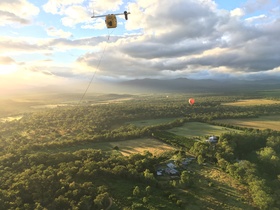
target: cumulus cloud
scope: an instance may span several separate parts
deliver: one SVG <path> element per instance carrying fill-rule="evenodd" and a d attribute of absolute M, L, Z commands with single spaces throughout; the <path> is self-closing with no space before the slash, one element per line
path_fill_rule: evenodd
<path fill-rule="evenodd" d="M 34 5 L 26 0 L 1 0 L 0 3 L 0 13 L 1 17 L 0 22 L 0 26 L 15 24 L 26 25 L 26 24 L 30 24 L 33 18 L 38 15 L 40 11 L 39 8 Z"/>
<path fill-rule="evenodd" d="M 239 8 L 236 8 L 231 11 L 230 12 L 231 16 L 235 16 L 240 17 L 244 16 L 245 12 L 244 13 L 243 9 Z"/>
<path fill-rule="evenodd" d="M 247 13 L 251 13 L 255 12 L 259 10 L 262 10 L 270 6 L 272 2 L 271 0 L 249 0 L 244 4 L 244 8 L 246 12 Z"/>
<path fill-rule="evenodd" d="M 259 21 L 267 19 L 267 16 L 263 14 L 261 15 L 250 17 L 244 20 L 251 23 L 255 21 Z"/>
<path fill-rule="evenodd" d="M 72 36 L 72 33 L 70 32 L 63 31 L 62 29 L 58 29 L 54 27 L 50 27 L 46 29 L 48 35 L 51 36 L 55 37 L 68 38 Z"/>
<path fill-rule="evenodd" d="M 122 0 L 112 1 L 114 0 L 96 0 L 92 1 L 78 0 L 72 0 L 68 1 L 62 0 L 49 0 L 43 7 L 44 11 L 48 13 L 57 14 L 62 16 L 62 25 L 69 27 L 74 27 L 78 24 L 83 24 L 82 28 L 90 28 L 89 22 L 94 22 L 93 25 L 97 24 L 97 26 L 91 28 L 103 29 L 105 27 L 100 27 L 99 20 L 95 20 L 89 19 L 91 18 L 93 11 L 95 15 L 102 14 L 106 14 L 110 11 L 111 13 L 119 9 L 121 4 L 123 4 Z"/>
<path fill-rule="evenodd" d="M 5 65 L 14 64 L 15 62 L 12 58 L 5 56 L 0 56 L 0 64 Z"/>
<path fill-rule="evenodd" d="M 121 0 L 93 0 L 90 5 L 90 6 L 95 14 L 96 15 L 105 13 L 109 11 L 116 11 L 120 9 L 120 7 L 123 3 L 123 1 Z"/>
<path fill-rule="evenodd" d="M 46 41 L 38 39 L 32 38 L 33 37 L 27 38 L 28 37 L 20 38 L 22 37 L 17 38 L 11 37 L 0 37 L 0 52 L 2 55 L 19 54 L 24 53 L 22 52 L 29 53 L 34 53 L 38 52 L 45 53 L 50 52 L 51 48 L 51 46 L 45 45 Z"/>
<path fill-rule="evenodd" d="M 272 75 L 279 76 L 280 60 L 280 52 L 276 46 L 280 46 L 279 36 L 280 32 L 280 18 L 279 7 L 264 0 L 256 1 L 249 1 L 245 4 L 232 10 L 220 10 L 213 0 L 136 0 L 127 5 L 131 13 L 128 20 L 124 22 L 125 31 L 106 30 L 103 35 L 92 32 L 92 28 L 105 28 L 104 19 L 90 19 L 93 5 L 95 6 L 94 10 L 100 14 L 116 10 L 123 9 L 125 5 L 124 1 L 100 0 L 92 2 L 83 0 L 49 0 L 43 7 L 48 14 L 54 14 L 61 17 L 60 23 L 70 28 L 50 27 L 45 30 L 53 38 L 37 39 L 22 37 L 16 38 L 0 37 L 0 52 L 2 56 L 2 60 L 7 62 L 16 53 L 39 53 L 47 56 L 51 60 L 25 64 L 26 68 L 33 72 L 37 72 L 49 77 L 59 77 L 68 78 L 88 76 L 96 71 L 99 77 L 121 79 L 148 78 L 174 78 L 178 77 L 199 78 L 248 78 L 257 78 L 266 75 L 268 77 Z M 91 35 L 78 38 L 78 29 Z M 71 53 L 75 56 L 63 64 L 63 60 Z M 261 8 L 261 3 L 268 9 L 254 13 Z M 117 18 L 122 23 L 123 17 Z M 53 57 L 58 54 L 62 57 Z"/>
<path fill-rule="evenodd" d="M 89 13 L 83 6 L 73 5 L 75 6 L 67 7 L 64 11 L 64 15 L 66 15 L 62 18 L 62 22 L 64 26 L 74 27 L 77 24 L 87 22 L 89 21 Z"/>
<path fill-rule="evenodd" d="M 91 11 L 90 11 L 88 6 L 89 2 L 83 3 L 86 1 L 84 0 L 71 0 L 67 1 L 63 0 L 49 0 L 46 4 L 42 5 L 45 12 L 53 14 L 62 16 L 61 20 L 63 25 L 69 27 L 74 27 L 78 24 L 82 23 L 86 23 L 90 21 L 90 15 Z"/>
<path fill-rule="evenodd" d="M 142 33 L 138 35 L 133 35 L 119 40 L 113 44 L 108 44 L 106 54 L 103 59 L 99 70 L 101 74 L 117 77 L 120 75 L 125 75 L 129 77 L 156 77 L 161 75 L 198 76 L 202 70 L 209 72 L 205 75 L 216 75 L 220 77 L 239 75 L 253 75 L 253 73 L 270 71 L 280 66 L 280 57 L 279 50 L 274 47 L 280 45 L 279 39 L 275 37 L 276 33 L 279 29 L 278 21 L 264 22 L 260 19 L 266 18 L 269 14 L 257 16 L 244 20 L 235 17 L 241 17 L 245 15 L 244 10 L 239 8 L 231 11 L 219 11 L 213 1 L 189 1 L 176 0 L 172 1 L 164 0 L 159 1 L 155 0 L 147 1 L 140 0 L 130 4 L 130 8 L 133 11 L 127 24 L 127 30 L 132 30 L 141 29 Z M 98 61 L 96 53 L 87 53 L 76 61 L 93 68 Z M 261 3 L 268 5 L 269 1 L 252 2 L 248 1 L 245 6 L 246 11 L 254 11 L 260 8 Z"/>
<path fill-rule="evenodd" d="M 68 1 L 62 0 L 50 0 L 45 4 L 43 5 L 43 9 L 47 12 L 54 14 L 59 14 L 63 15 L 66 8 L 70 6 L 80 4 L 84 2 L 84 0 L 66 0 Z"/>

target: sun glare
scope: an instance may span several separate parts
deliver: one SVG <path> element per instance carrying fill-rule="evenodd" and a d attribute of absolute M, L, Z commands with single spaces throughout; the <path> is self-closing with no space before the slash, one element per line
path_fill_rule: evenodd
<path fill-rule="evenodd" d="M 14 64 L 10 65 L 1 65 L 0 63 L 0 75 L 4 75 L 11 74 L 17 71 L 17 65 Z"/>

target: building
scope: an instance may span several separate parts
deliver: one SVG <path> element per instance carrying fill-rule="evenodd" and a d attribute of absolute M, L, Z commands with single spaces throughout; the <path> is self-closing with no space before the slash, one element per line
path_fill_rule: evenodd
<path fill-rule="evenodd" d="M 210 138 L 205 141 L 212 143 L 217 143 L 219 138 L 218 137 L 213 135 L 214 136 L 208 137 Z"/>

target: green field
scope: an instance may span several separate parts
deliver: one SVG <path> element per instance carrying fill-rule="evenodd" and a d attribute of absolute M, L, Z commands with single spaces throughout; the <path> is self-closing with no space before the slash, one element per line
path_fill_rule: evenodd
<path fill-rule="evenodd" d="M 280 104 L 280 101 L 271 100 L 265 99 L 251 99 L 247 100 L 240 100 L 235 102 L 227 103 L 223 103 L 222 105 L 239 106 L 252 106 L 261 105 L 265 105 Z"/>
<path fill-rule="evenodd" d="M 169 150 L 173 150 L 174 148 L 160 141 L 154 139 L 148 138 L 143 138 L 139 139 L 129 140 L 115 142 L 97 143 L 96 143 L 92 146 L 97 149 L 110 150 L 111 150 L 115 147 L 118 147 L 119 149 L 118 151 L 124 155 L 130 155 L 136 153 L 143 153 L 144 151 L 148 151 L 155 155 L 156 155 L 165 151 Z"/>
<path fill-rule="evenodd" d="M 236 119 L 231 119 L 215 120 L 215 122 L 223 123 L 228 124 L 234 125 L 242 127 L 246 127 L 258 129 L 262 130 L 266 129 L 270 129 L 280 131 L 280 116 L 278 115 L 274 116 L 264 116 L 257 118 Z"/>
<path fill-rule="evenodd" d="M 180 136 L 191 137 L 197 137 L 214 135 L 218 136 L 222 134 L 222 133 L 231 132 L 240 132 L 240 131 L 233 129 L 228 128 L 220 126 L 211 125 L 206 123 L 194 122 L 188 122 L 190 123 L 185 123 L 184 126 L 178 127 L 173 128 L 168 130 L 170 132 Z"/>
<path fill-rule="evenodd" d="M 46 109 L 55 108 L 63 106 L 70 106 L 77 105 L 81 97 L 81 93 L 70 93 L 66 94 L 66 93 L 61 94 L 57 93 L 43 93 L 45 94 L 37 93 L 21 95 L 15 95 L 7 97 L 0 97 L 0 117 L 8 117 L 24 113 L 37 111 L 39 110 Z M 117 103 L 121 103 L 125 101 L 132 100 L 134 96 L 127 94 L 90 94 L 85 97 L 83 103 L 92 105 L 99 104 Z"/>
<path fill-rule="evenodd" d="M 161 118 L 159 119 L 151 119 L 147 120 L 133 121 L 129 122 L 129 124 L 132 124 L 136 126 L 150 126 L 163 124 L 171 122 L 179 118 Z"/>
<path fill-rule="evenodd" d="M 212 165 L 208 165 L 201 168 L 200 166 L 194 165 L 196 169 L 197 182 L 194 184 L 195 186 L 193 190 L 189 192 L 189 195 L 194 196 L 188 200 L 190 200 L 188 204 L 184 209 L 233 209 L 237 210 L 250 209 L 254 209 L 249 203 L 245 201 L 247 199 L 247 190 L 245 186 L 240 184 L 237 180 L 232 179 L 229 174 L 226 173 L 217 168 Z M 200 208 L 196 207 L 199 206 Z"/>
<path fill-rule="evenodd" d="M 129 155 L 136 153 L 143 153 L 144 151 L 148 151 L 155 155 L 170 150 L 174 150 L 174 147 L 168 145 L 162 142 L 155 139 L 149 138 L 139 138 L 141 139 L 137 139 L 120 141 L 93 143 L 87 143 L 82 145 L 78 145 L 61 148 L 47 150 L 46 152 L 53 152 L 51 153 L 60 152 L 69 152 L 69 151 L 73 152 L 84 149 L 99 149 L 105 151 L 114 151 L 126 156 Z M 118 150 L 114 150 L 115 146 L 116 147 L 120 148 Z"/>

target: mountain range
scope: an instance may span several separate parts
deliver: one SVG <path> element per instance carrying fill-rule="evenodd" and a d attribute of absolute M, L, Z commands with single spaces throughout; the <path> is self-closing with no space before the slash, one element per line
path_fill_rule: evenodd
<path fill-rule="evenodd" d="M 15 89 L 8 91 L 1 91 L 0 97 L 8 97 L 12 95 L 21 96 L 33 94 L 45 96 L 49 94 L 61 94 L 65 95 L 70 94 L 76 94 L 81 95 L 85 92 L 89 95 L 93 93 L 98 93 L 135 94 L 174 93 L 215 93 L 244 92 L 248 92 L 274 90 L 280 90 L 280 81 L 271 79 L 257 80 L 220 80 L 202 79 L 198 80 L 183 78 L 161 80 L 161 79 L 148 79 L 139 79 L 114 82 L 105 81 L 101 82 L 96 80 L 90 84 L 90 88 L 86 89 L 88 82 L 78 82 L 65 85 L 56 84 L 58 85 L 36 87 L 31 85 L 23 88 L 21 87 L 15 87 Z"/>
<path fill-rule="evenodd" d="M 175 79 L 166 80 L 154 79 L 141 79 L 125 81 L 119 82 L 117 86 L 121 89 L 126 90 L 133 92 L 217 92 L 254 91 L 271 90 L 276 89 L 280 89 L 280 81 L 271 79 L 257 80 L 216 80 L 206 79 L 198 80 L 183 78 L 179 78 Z"/>

